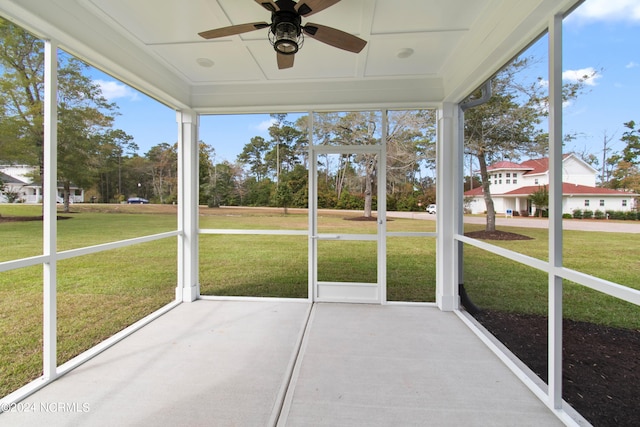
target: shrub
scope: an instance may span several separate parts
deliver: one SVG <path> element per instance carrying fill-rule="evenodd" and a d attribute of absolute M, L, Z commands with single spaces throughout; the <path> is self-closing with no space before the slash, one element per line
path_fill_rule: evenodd
<path fill-rule="evenodd" d="M 633 211 L 626 211 L 625 214 L 625 219 L 628 220 L 635 220 L 639 217 L 637 217 L 637 212 Z"/>
<path fill-rule="evenodd" d="M 524 217 L 528 217 L 529 215 L 529 214 L 528 210 L 521 210 L 520 212 L 520 216 Z"/>
<path fill-rule="evenodd" d="M 594 218 L 597 219 L 601 219 L 605 218 L 605 214 L 604 212 L 600 210 L 596 210 L 594 213 Z"/>
<path fill-rule="evenodd" d="M 613 211 L 609 217 L 610 219 L 619 220 L 624 220 L 625 218 L 625 213 L 622 211 Z"/>
<path fill-rule="evenodd" d="M 573 218 L 580 219 L 582 219 L 583 215 L 583 213 L 581 209 L 574 209 L 573 212 Z"/>
<path fill-rule="evenodd" d="M 548 216 L 548 211 L 549 210 L 545 209 L 536 208 L 534 215 L 536 217 L 547 218 Z"/>
<path fill-rule="evenodd" d="M 583 218 L 586 219 L 591 219 L 593 216 L 593 211 L 589 210 L 584 210 L 583 213 Z"/>
<path fill-rule="evenodd" d="M 573 218 L 572 214 L 566 213 L 565 212 L 562 216 L 563 219 L 569 219 Z"/>

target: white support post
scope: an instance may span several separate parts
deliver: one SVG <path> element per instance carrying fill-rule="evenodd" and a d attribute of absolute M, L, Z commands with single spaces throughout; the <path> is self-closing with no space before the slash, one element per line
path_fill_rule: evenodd
<path fill-rule="evenodd" d="M 43 304 L 43 372 L 45 380 L 53 380 L 57 375 L 57 302 L 57 284 L 56 280 L 57 268 L 56 256 L 57 248 L 57 130 L 57 43 L 45 40 L 44 101 L 44 175 L 41 177 L 44 188 L 43 195 L 43 255 L 48 256 L 48 261 L 43 264 L 43 283 L 44 287 Z"/>
<path fill-rule="evenodd" d="M 563 140 L 562 117 L 562 15 L 555 15 L 549 23 L 549 138 L 550 151 L 549 170 L 550 177 L 549 200 L 549 257 L 550 267 L 548 289 L 549 306 L 548 321 L 548 365 L 549 405 L 554 409 L 560 409 L 562 405 L 562 323 L 563 287 L 562 278 L 555 275 L 556 268 L 562 267 L 562 250 L 563 244 L 562 235 L 562 144 Z"/>
<path fill-rule="evenodd" d="M 317 275 L 317 239 L 313 236 L 317 236 L 317 163 L 315 160 L 315 150 L 313 149 L 314 141 L 313 137 L 314 129 L 313 111 L 308 111 L 308 141 L 309 151 L 308 156 L 309 162 L 308 187 L 309 185 L 308 198 L 308 269 L 308 301 L 314 302 L 316 293 L 315 286 Z"/>
<path fill-rule="evenodd" d="M 457 214 L 459 210 L 459 204 L 456 198 L 456 186 L 461 176 L 459 172 L 462 165 L 459 161 L 458 151 L 459 151 L 458 125 L 459 109 L 457 104 L 446 103 L 438 110 L 437 165 L 437 177 L 436 181 L 437 195 L 437 234 L 436 267 L 436 303 L 441 310 L 446 311 L 456 310 L 459 306 L 457 246 L 453 238 L 457 228 Z"/>
<path fill-rule="evenodd" d="M 199 116 L 195 111 L 189 110 L 177 111 L 178 133 L 178 177 L 179 181 L 178 226 L 180 233 L 178 240 L 178 284 L 176 290 L 176 299 L 185 302 L 192 302 L 199 298 L 200 293 L 198 272 L 199 266 L 198 250 L 199 216 L 199 201 L 198 197 L 199 181 L 199 151 L 198 136 Z"/>
<path fill-rule="evenodd" d="M 387 184 L 386 186 L 387 157 L 388 110 L 381 110 L 382 120 L 382 127 L 381 150 L 378 156 L 378 163 L 377 184 L 378 188 L 377 201 L 378 230 L 377 257 L 378 273 L 377 271 L 380 303 L 384 305 L 387 301 L 387 245 L 386 241 L 387 227 L 387 222 L 386 218 L 387 214 Z"/>

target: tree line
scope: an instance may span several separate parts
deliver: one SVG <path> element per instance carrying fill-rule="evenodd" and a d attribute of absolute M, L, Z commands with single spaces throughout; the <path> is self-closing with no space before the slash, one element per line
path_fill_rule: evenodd
<path fill-rule="evenodd" d="M 309 143 L 309 118 L 303 115 L 294 122 L 288 121 L 286 114 L 272 114 L 273 123 L 268 130 L 269 138 L 253 137 L 244 147 L 234 163 L 226 162 L 213 165 L 201 160 L 201 203 L 206 202 L 209 206 L 232 205 L 298 207 L 308 207 Z M 433 171 L 435 167 L 435 112 L 428 110 L 406 111 L 389 111 L 388 116 L 389 129 L 386 136 L 387 158 L 387 202 L 391 210 L 418 210 L 424 205 L 435 202 Z M 362 209 L 366 217 L 376 206 L 378 160 L 376 154 L 357 154 L 323 155 L 317 159 L 318 204 L 319 208 Z M 315 113 L 313 119 L 313 140 L 316 145 L 346 145 L 357 146 L 382 144 L 382 113 L 378 111 L 363 112 Z"/>
<path fill-rule="evenodd" d="M 160 142 L 142 155 L 132 136 L 113 126 L 119 107 L 104 98 L 100 89 L 86 74 L 87 65 L 62 51 L 59 57 L 58 118 L 58 180 L 65 188 L 65 209 L 71 184 L 87 189 L 88 202 L 121 202 L 132 196 L 143 197 L 157 203 L 174 203 L 177 199 L 177 143 Z M 200 140 L 200 203 L 212 206 L 226 205 L 307 207 L 309 202 L 309 117 L 303 116 L 291 122 L 287 114 L 273 114 L 267 138 L 260 136 L 251 138 L 234 161 L 215 162 L 215 148 Z M 499 72 L 491 81 L 492 95 L 488 102 L 465 112 L 465 154 L 477 160 L 479 171 L 472 170 L 465 178 L 467 187 L 482 185 L 488 209 L 487 229 L 495 227 L 487 167 L 496 161 L 548 155 L 548 137 L 542 126 L 548 112 L 546 91 L 540 81 L 527 82 L 518 75 L 530 66 L 531 58 L 519 58 Z M 38 181 L 43 171 L 43 75 L 44 63 L 43 42 L 10 22 L 0 19 L 0 87 L 4 94 L 0 101 L 0 162 L 36 165 Z M 436 200 L 434 179 L 436 126 L 433 110 L 389 111 L 387 137 L 387 205 L 389 210 L 419 210 Z M 323 155 L 317 159 L 318 205 L 323 208 L 362 209 L 368 217 L 376 206 L 378 160 L 374 154 Z M 382 119 L 380 110 L 348 112 L 314 113 L 312 136 L 315 145 L 380 145 L 382 138 Z M 640 192 L 640 129 L 634 121 L 627 121 L 621 140 L 626 144 L 622 152 L 610 153 L 605 146 L 601 167 L 601 186 Z M 588 75 L 582 81 L 563 85 L 563 98 L 568 101 L 580 95 Z M 577 153 L 590 164 L 597 168 L 601 160 L 589 153 Z M 568 141 L 576 135 L 565 135 Z"/>

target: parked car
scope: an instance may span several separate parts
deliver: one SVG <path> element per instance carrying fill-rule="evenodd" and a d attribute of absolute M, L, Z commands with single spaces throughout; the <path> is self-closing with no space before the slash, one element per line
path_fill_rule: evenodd
<path fill-rule="evenodd" d="M 427 213 L 432 214 L 436 214 L 436 204 L 431 204 L 427 206 L 426 211 Z"/>
<path fill-rule="evenodd" d="M 127 198 L 127 203 L 130 204 L 148 204 L 149 202 L 149 200 L 139 197 L 132 197 L 128 199 Z"/>

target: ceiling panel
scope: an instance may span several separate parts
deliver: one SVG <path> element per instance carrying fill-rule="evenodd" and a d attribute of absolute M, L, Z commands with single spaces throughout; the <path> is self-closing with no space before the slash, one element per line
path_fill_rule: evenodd
<path fill-rule="evenodd" d="M 449 0 L 445 1 L 439 0 L 395 0 L 391 1 L 377 1 L 372 26 L 372 33 L 377 34 L 448 30 L 455 29 L 469 29 L 483 10 L 492 1 L 488 0 Z"/>
<path fill-rule="evenodd" d="M 214 81 L 237 82 L 256 80 L 264 80 L 264 76 L 250 52 L 240 43 L 235 43 L 231 41 L 219 41 L 208 43 L 202 43 L 157 45 L 153 47 L 155 52 L 187 79 L 196 84 Z M 205 66 L 199 63 L 205 61 Z M 211 61 L 207 65 L 207 60 Z"/>
<path fill-rule="evenodd" d="M 212 28 L 229 25 L 228 19 L 223 14 L 215 1 L 199 0 L 191 0 L 187 2 L 162 2 L 161 7 L 157 0 L 79 0 L 95 13 L 100 13 L 105 18 L 109 19 L 112 25 L 122 31 L 130 34 L 143 44 L 153 44 L 183 42 L 200 40 L 196 33 Z"/>
<path fill-rule="evenodd" d="M 466 32 L 460 32 L 408 34 L 401 37 L 388 37 L 372 36 L 369 47 L 366 65 L 365 76 L 370 77 L 393 76 L 404 76 L 437 75 L 441 70 L 442 65 L 455 45 L 461 40 Z"/>

